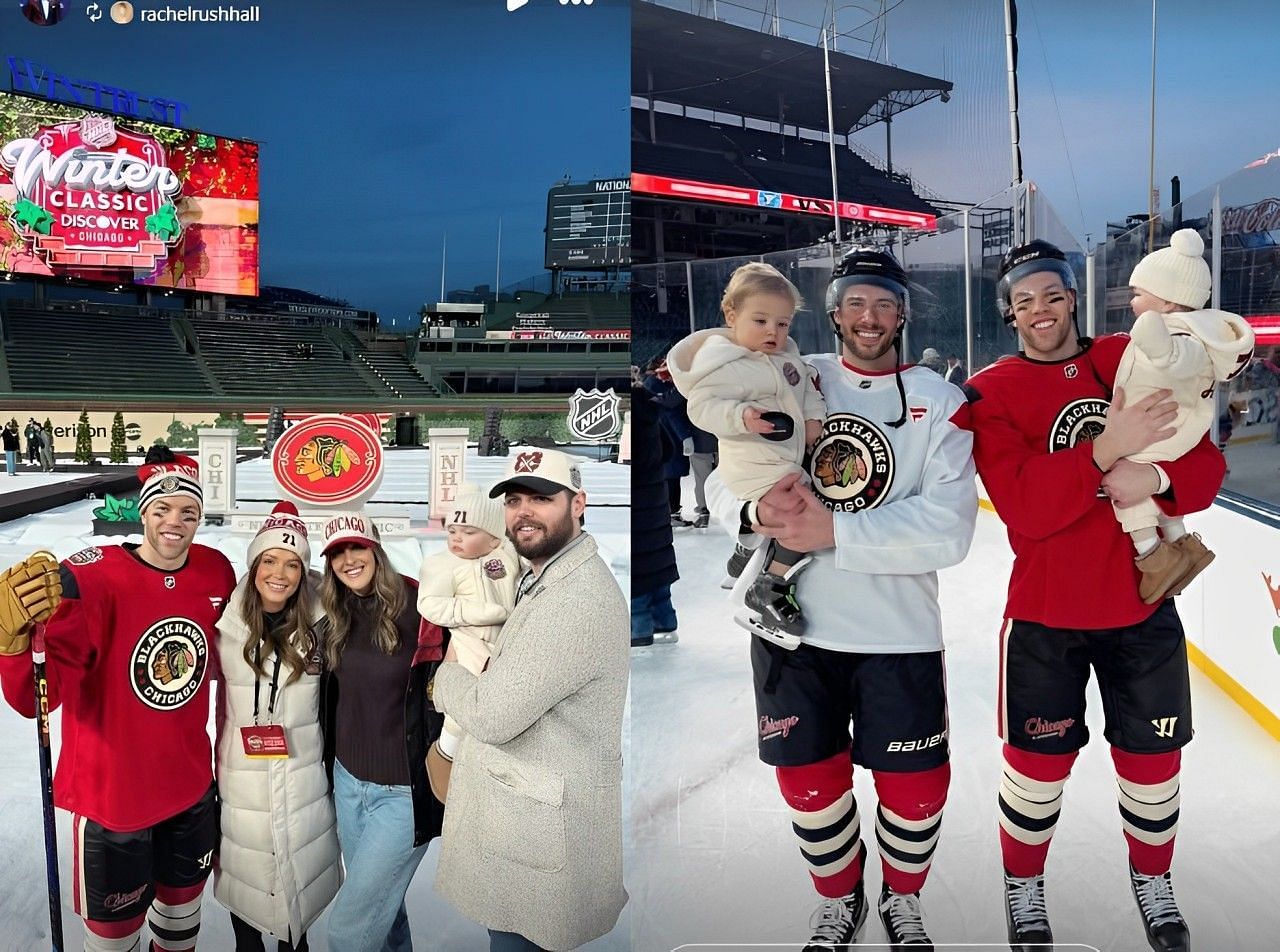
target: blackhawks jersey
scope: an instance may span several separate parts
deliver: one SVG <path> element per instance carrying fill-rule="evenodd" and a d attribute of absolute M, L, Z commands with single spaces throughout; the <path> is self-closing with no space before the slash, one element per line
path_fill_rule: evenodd
<path fill-rule="evenodd" d="M 62 562 L 63 599 L 45 629 L 50 706 L 63 705 L 62 746 L 54 782 L 55 804 L 119 832 L 147 828 L 196 803 L 212 783 L 212 758 L 208 731 L 210 666 L 216 663 L 215 624 L 236 582 L 228 559 L 215 549 L 192 544 L 184 567 L 170 571 L 149 566 L 135 555 L 136 545 L 85 548 Z M 29 655 L 1 659 L 5 693 L 11 704 L 27 716 L 34 716 Z"/>
<path fill-rule="evenodd" d="M 1019 355 L 1004 357 L 969 379 L 967 386 L 977 470 L 991 501 L 1007 528 L 1015 559 L 1009 587 L 1006 617 L 1058 628 L 1095 629 L 1129 626 L 1148 618 L 1158 606 L 1144 604 L 1139 596 L 1133 543 L 1117 522 L 1110 500 L 1098 494 L 1103 474 L 1093 462 L 1091 442 L 1103 429 L 1118 364 L 1129 340 L 1125 334 L 1081 340 L 1081 351 L 1069 359 L 1045 362 Z M 1207 436 L 1181 458 L 1159 464 L 1170 478 L 1170 490 L 1155 499 L 1165 513 L 1178 516 L 1210 506 L 1225 474 L 1225 460 Z"/>
<path fill-rule="evenodd" d="M 805 358 L 827 405 L 822 433 L 810 456 L 807 476 L 814 492 L 834 514 L 835 548 L 814 553 L 814 560 L 797 577 L 797 595 L 805 620 L 804 643 L 831 650 L 862 653 L 916 653 L 942 650 L 943 642 L 936 570 L 961 562 L 968 550 L 975 526 L 977 506 L 970 433 L 956 424 L 967 415 L 963 393 L 932 371 L 915 365 L 901 369 L 906 398 L 905 423 L 892 427 L 903 411 L 894 372 L 863 372 L 832 354 Z M 714 475 L 708 482 L 708 497 L 721 524 L 737 533 L 741 505 Z M 739 605 L 760 560 L 759 556 L 733 594 Z"/>

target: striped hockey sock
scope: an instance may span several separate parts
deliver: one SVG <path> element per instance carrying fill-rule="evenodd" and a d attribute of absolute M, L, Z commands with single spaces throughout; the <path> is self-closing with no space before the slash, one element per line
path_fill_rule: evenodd
<path fill-rule="evenodd" d="M 138 952 L 140 935 L 145 917 L 144 913 L 128 920 L 108 922 L 85 919 L 84 952 Z"/>
<path fill-rule="evenodd" d="M 950 776 L 949 763 L 932 769 L 906 773 L 873 772 L 879 802 L 876 820 L 876 838 L 882 862 L 884 883 L 892 892 L 904 894 L 919 892 L 925 882 L 937 842 Z"/>
<path fill-rule="evenodd" d="M 201 883 L 193 886 L 177 887 L 157 884 L 155 898 L 147 916 L 153 937 L 151 945 L 152 952 L 190 952 L 195 949 L 200 923 L 201 897 L 205 884 Z"/>
<path fill-rule="evenodd" d="M 839 898 L 850 894 L 861 879 L 863 863 L 858 807 L 852 791 L 852 764 L 847 750 L 817 763 L 795 767 L 777 767 L 776 773 L 780 789 L 790 809 L 794 831 L 799 839 L 801 852 L 808 866 L 816 891 L 826 898 Z"/>
<path fill-rule="evenodd" d="M 1043 873 L 1051 839 L 1060 813 L 1063 789 L 1077 754 L 1040 754 L 1021 750 L 1005 744 L 1003 748 L 1004 764 L 999 794 L 1001 850 L 1005 869 L 1010 875 L 1021 878 L 1039 875 Z"/>
<path fill-rule="evenodd" d="M 1120 814 L 1131 863 L 1136 871 L 1147 876 L 1162 875 L 1170 870 L 1179 815 L 1180 791 L 1180 751 L 1152 754 L 1136 754 L 1113 747 L 1111 752 L 1116 771 Z"/>

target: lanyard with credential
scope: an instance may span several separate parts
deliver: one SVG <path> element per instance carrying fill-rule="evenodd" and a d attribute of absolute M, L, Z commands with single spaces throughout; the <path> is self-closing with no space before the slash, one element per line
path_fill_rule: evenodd
<path fill-rule="evenodd" d="M 245 756 L 252 759 L 273 759 L 288 758 L 289 750 L 283 727 L 269 722 L 274 716 L 274 707 L 277 696 L 280 661 L 279 651 L 275 652 L 275 662 L 272 673 L 267 713 L 269 723 L 260 726 L 259 721 L 261 677 L 256 673 L 261 670 L 260 649 L 258 644 L 254 653 L 255 684 L 254 691 L 253 726 L 240 727 Z"/>
<path fill-rule="evenodd" d="M 253 717 L 255 727 L 259 722 L 260 684 L 261 680 L 257 673 L 261 668 L 260 653 L 261 643 L 255 646 L 254 659 L 255 678 L 254 693 L 254 702 Z M 268 711 L 268 725 L 274 717 L 274 706 L 277 694 L 280 657 L 278 649 L 274 655 L 274 665 L 271 678 Z"/>

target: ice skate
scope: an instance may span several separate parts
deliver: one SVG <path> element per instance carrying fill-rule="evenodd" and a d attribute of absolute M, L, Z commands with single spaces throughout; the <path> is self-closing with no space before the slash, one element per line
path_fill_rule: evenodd
<path fill-rule="evenodd" d="M 1014 877 L 1006 872 L 1004 878 L 1009 945 L 1014 952 L 1034 952 L 1053 943 L 1053 937 L 1047 917 L 1043 875 L 1027 877 Z"/>
<path fill-rule="evenodd" d="M 842 898 L 825 900 L 812 915 L 810 924 L 813 934 L 808 944 L 804 946 L 802 952 L 826 952 L 842 948 L 856 941 L 866 919 L 867 909 L 863 884 L 860 880 L 851 894 Z"/>
<path fill-rule="evenodd" d="M 696 517 L 693 524 L 695 529 L 705 529 L 709 527 L 710 514 L 708 509 L 703 508 L 696 509 Z"/>
<path fill-rule="evenodd" d="M 892 950 L 908 948 L 933 949 L 933 944 L 923 925 L 919 893 L 897 893 L 889 890 L 887 886 L 882 888 L 878 905 L 878 911 Z"/>
<path fill-rule="evenodd" d="M 807 555 L 782 576 L 764 571 L 753 581 L 745 596 L 745 609 L 735 615 L 735 621 L 753 633 L 791 650 L 798 646 L 804 629 L 804 622 L 796 595 L 795 577 L 813 558 Z"/>
<path fill-rule="evenodd" d="M 1143 919 L 1147 940 L 1154 952 L 1189 952 L 1190 946 L 1189 929 L 1179 910 L 1173 893 L 1170 873 L 1149 876 L 1138 873 L 1130 866 L 1131 885 Z"/>
<path fill-rule="evenodd" d="M 726 568 L 727 575 L 721 584 L 721 588 L 732 589 L 752 557 L 753 551 L 740 543 L 736 543 L 733 552 L 728 560 Z"/>

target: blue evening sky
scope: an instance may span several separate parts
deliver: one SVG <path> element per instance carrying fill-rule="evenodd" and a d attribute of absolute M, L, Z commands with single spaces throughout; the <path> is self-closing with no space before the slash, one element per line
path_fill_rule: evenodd
<path fill-rule="evenodd" d="M 44 63 L 55 71 L 189 104 L 189 127 L 261 142 L 261 281 L 341 296 L 391 322 L 415 314 L 420 304 L 440 299 L 442 240 L 448 234 L 447 287 L 452 290 L 495 281 L 499 216 L 502 220 L 501 283 L 543 274 L 546 191 L 567 174 L 576 182 L 628 174 L 629 0 L 594 0 L 590 6 L 535 0 L 509 14 L 504 0 L 259 0 L 261 22 L 254 24 L 114 24 L 108 15 L 92 22 L 86 14 L 90 0 L 64 0 L 71 15 L 55 28 L 36 28 L 21 17 L 19 0 L 0 0 L 0 54 Z M 170 0 L 173 7 L 214 7 L 212 0 Z M 134 0 L 135 10 L 164 7 L 164 0 Z M 249 8 L 252 0 L 221 0 L 222 5 Z M 6 65 L 0 88 L 9 88 Z"/>
<path fill-rule="evenodd" d="M 1019 0 L 1020 116 L 1024 176 L 1035 181 L 1066 227 L 1082 244 L 1087 233 L 1098 243 L 1108 222 L 1147 211 L 1152 5 L 1149 0 Z M 1184 200 L 1280 146 L 1280 2 L 1266 0 L 1158 0 L 1155 181 L 1167 205 L 1170 176 L 1180 175 Z M 892 160 L 945 197 L 977 202 L 995 193 L 1011 181 L 1003 0 L 888 0 L 888 60 L 897 66 L 952 80 L 956 89 L 949 104 L 931 101 L 896 118 L 892 132 Z M 804 42 L 817 42 L 817 25 L 831 17 L 831 0 L 777 0 L 782 34 Z M 717 0 L 716 11 L 721 19 L 760 30 L 767 0 Z M 870 21 L 881 0 L 835 0 L 837 30 L 843 33 Z M 883 58 L 884 40 L 866 27 L 840 42 L 841 51 Z M 854 137 L 881 156 L 885 154 L 885 128 L 881 123 Z M 664 6 L 710 14 L 712 0 L 662 0 Z"/>

